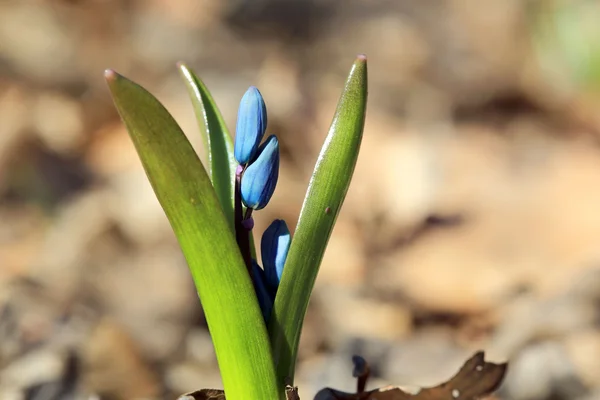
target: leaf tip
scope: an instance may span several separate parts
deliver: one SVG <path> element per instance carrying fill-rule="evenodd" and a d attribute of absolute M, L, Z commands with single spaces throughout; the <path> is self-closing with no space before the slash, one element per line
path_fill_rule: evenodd
<path fill-rule="evenodd" d="M 185 63 L 180 61 L 176 63 L 177 69 L 178 67 L 179 72 L 183 79 L 191 83 L 194 79 L 192 71 L 190 69 Z"/>
<path fill-rule="evenodd" d="M 189 69 L 186 64 L 182 61 L 180 61 L 176 63 L 176 66 L 180 71 L 181 72 L 185 74 L 189 74 Z"/>
<path fill-rule="evenodd" d="M 362 54 L 362 53 L 357 55 L 357 61 L 360 62 L 365 62 L 367 61 L 367 57 L 366 54 Z"/>
<path fill-rule="evenodd" d="M 119 77 L 120 76 L 117 72 L 112 69 L 106 69 L 104 72 L 104 76 L 107 82 L 112 83 L 110 82 L 115 82 Z"/>

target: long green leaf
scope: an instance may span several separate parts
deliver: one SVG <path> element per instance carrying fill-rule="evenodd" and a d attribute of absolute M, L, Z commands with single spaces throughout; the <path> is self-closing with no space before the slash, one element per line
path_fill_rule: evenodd
<path fill-rule="evenodd" d="M 234 157 L 233 142 L 223 118 L 209 90 L 193 71 L 181 62 L 179 68 L 189 93 L 193 106 L 209 161 L 211 180 L 228 221 L 232 230 L 235 231 L 234 214 L 234 190 L 235 171 L 238 164 Z M 249 232 L 250 247 L 252 257 L 256 260 L 256 252 L 252 232 Z"/>
<path fill-rule="evenodd" d="M 224 386 L 228 399 L 274 399 L 279 396 L 268 336 L 252 285 L 233 235 L 228 225 L 208 176 L 200 161 L 186 137 L 167 110 L 145 89 L 112 71 L 108 70 L 105 75 L 116 106 L 129 132 L 156 195 L 170 222 L 188 263 L 202 303 L 215 348 Z"/>
<path fill-rule="evenodd" d="M 365 56 L 359 56 L 353 65 L 337 107 L 329 132 L 317 161 L 305 198 L 295 232 L 287 258 L 269 325 L 270 336 L 274 359 L 280 385 L 288 378 L 293 379 L 297 352 L 304 316 L 325 249 L 350 183 L 357 159 L 362 136 L 366 110 L 367 88 L 367 65 Z"/>
<path fill-rule="evenodd" d="M 209 161 L 209 172 L 211 180 L 228 221 L 232 230 L 234 229 L 234 187 L 235 171 L 238 164 L 233 155 L 233 143 L 225 122 L 212 96 L 207 88 L 194 72 L 181 62 L 178 66 L 187 88 L 192 102 Z"/>

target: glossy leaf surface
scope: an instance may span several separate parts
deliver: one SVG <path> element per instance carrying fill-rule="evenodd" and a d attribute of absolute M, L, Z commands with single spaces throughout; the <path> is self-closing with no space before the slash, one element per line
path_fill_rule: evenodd
<path fill-rule="evenodd" d="M 268 337 L 252 284 L 232 233 L 206 171 L 186 137 L 167 110 L 145 89 L 110 70 L 105 75 L 116 106 L 129 132 L 156 195 L 168 218 L 186 258 L 202 303 L 215 348 L 225 390 L 229 399 L 277 399 L 278 393 Z"/>
<path fill-rule="evenodd" d="M 234 199 L 234 180 L 237 163 L 233 155 L 233 142 L 223 118 L 212 96 L 207 88 L 194 72 L 184 64 L 179 64 L 179 69 L 189 93 L 207 154 L 209 174 L 213 185 L 229 224 L 233 231 Z"/>
<path fill-rule="evenodd" d="M 293 379 L 298 345 L 304 317 L 314 283 L 330 236 L 350 183 L 356 163 L 362 138 L 366 110 L 367 92 L 367 68 L 366 57 L 359 56 L 352 67 L 341 96 L 328 134 L 317 161 L 304 201 L 286 261 L 270 321 L 269 328 L 279 383 L 284 384 L 287 378 Z"/>

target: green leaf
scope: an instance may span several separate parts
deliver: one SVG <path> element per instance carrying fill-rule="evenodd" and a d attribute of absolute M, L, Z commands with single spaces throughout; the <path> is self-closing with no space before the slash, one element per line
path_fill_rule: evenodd
<path fill-rule="evenodd" d="M 169 220 L 182 249 L 189 266 L 201 300 L 215 348 L 225 390 L 228 399 L 273 399 L 279 396 L 267 333 L 250 278 L 205 169 L 182 131 L 167 110 L 145 89 L 108 69 L 105 74 L 116 106 L 129 132 L 155 193 Z"/>
<path fill-rule="evenodd" d="M 367 68 L 366 57 L 360 55 L 353 65 L 337 107 L 331 126 L 312 175 L 286 262 L 269 325 L 272 349 L 280 386 L 288 377 L 293 380 L 299 340 L 304 317 L 309 300 L 325 249 L 344 199 L 356 164 L 364 126 L 367 95 Z"/>
<path fill-rule="evenodd" d="M 232 140 L 223 118 L 210 92 L 196 74 L 184 64 L 180 62 L 179 69 L 188 90 L 198 122 L 209 163 L 209 172 L 213 186 L 232 230 L 234 229 L 234 187 L 235 171 L 238 164 L 234 158 Z"/>
<path fill-rule="evenodd" d="M 233 142 L 223 118 L 209 90 L 191 69 L 181 62 L 179 68 L 189 93 L 198 122 L 209 162 L 209 169 L 212 182 L 231 229 L 235 230 L 234 216 L 235 184 L 235 172 L 238 164 L 234 156 Z M 252 232 L 249 232 L 251 256 L 256 260 L 256 252 Z"/>

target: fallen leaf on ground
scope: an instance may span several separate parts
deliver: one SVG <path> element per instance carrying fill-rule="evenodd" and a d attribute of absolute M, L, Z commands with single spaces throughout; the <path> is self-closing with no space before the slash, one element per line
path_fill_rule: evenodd
<path fill-rule="evenodd" d="M 322 390 L 315 396 L 315 400 L 476 400 L 488 395 L 497 390 L 504 378 L 507 368 L 507 363 L 498 364 L 485 362 L 483 352 L 478 352 L 466 362 L 456 375 L 446 382 L 434 387 L 421 389 L 417 394 L 410 394 L 397 387 L 387 387 L 353 394 L 343 392 L 328 388 Z M 356 372 L 356 368 L 368 371 L 368 366 L 361 358 L 358 367 L 355 359 L 355 376 L 363 375 Z M 361 385 L 364 389 L 364 383 L 359 383 L 359 392 Z"/>

